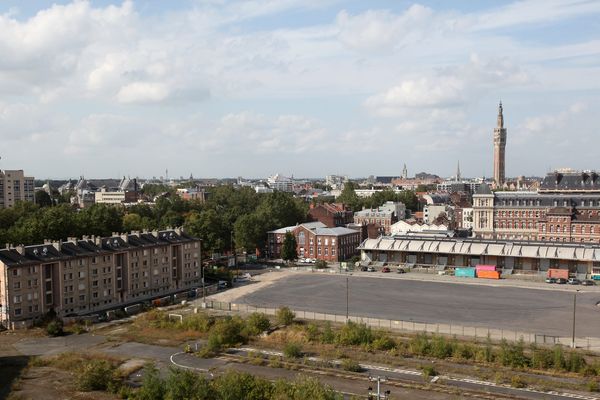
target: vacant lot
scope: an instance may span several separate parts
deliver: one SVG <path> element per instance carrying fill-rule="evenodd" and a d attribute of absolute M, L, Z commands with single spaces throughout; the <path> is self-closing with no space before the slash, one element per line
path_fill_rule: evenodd
<path fill-rule="evenodd" d="M 573 294 L 568 292 L 506 287 L 497 287 L 436 282 L 426 282 L 397 279 L 380 279 L 365 277 L 349 276 L 349 309 L 351 315 L 421 322 L 477 326 L 533 332 L 554 335 L 567 336 L 572 333 Z M 237 299 L 238 303 L 276 307 L 282 305 L 301 310 L 346 314 L 346 280 L 345 276 L 313 275 L 306 274 L 290 276 L 274 282 L 269 286 Z M 577 323 L 576 336 L 600 337 L 600 307 L 595 306 L 600 300 L 600 293 L 584 293 L 577 295 Z"/>

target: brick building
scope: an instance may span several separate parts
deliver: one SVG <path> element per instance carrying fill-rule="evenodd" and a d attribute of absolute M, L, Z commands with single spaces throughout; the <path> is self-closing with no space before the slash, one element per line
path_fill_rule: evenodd
<path fill-rule="evenodd" d="M 65 242 L 49 242 L 40 245 L 22 246 L 0 250 L 0 322 L 9 327 L 26 326 L 52 309 L 60 317 L 71 315 L 82 315 L 121 307 L 141 301 L 191 289 L 201 284 L 201 241 L 187 235 L 179 229 L 172 230 L 116 235 L 107 238 L 85 237 L 81 240 L 71 238 Z"/>
<path fill-rule="evenodd" d="M 354 214 L 349 207 L 341 203 L 323 203 L 316 205 L 311 204 L 308 214 L 310 219 L 313 221 L 318 221 L 330 228 L 347 226 L 346 225 L 354 222 Z"/>
<path fill-rule="evenodd" d="M 332 262 L 343 261 L 357 254 L 357 248 L 361 241 L 361 232 L 357 230 L 340 227 L 329 228 L 321 222 L 311 222 L 295 226 L 287 227 L 268 232 L 267 246 L 269 258 L 281 258 L 281 251 L 286 233 L 290 232 L 296 237 L 298 258 L 313 258 Z"/>
<path fill-rule="evenodd" d="M 600 185 L 600 179 L 596 173 L 561 172 L 548 174 L 537 192 L 491 192 L 486 185 L 482 185 L 479 190 L 473 197 L 473 232 L 476 237 L 501 239 L 557 241 L 564 242 L 600 242 Z"/>

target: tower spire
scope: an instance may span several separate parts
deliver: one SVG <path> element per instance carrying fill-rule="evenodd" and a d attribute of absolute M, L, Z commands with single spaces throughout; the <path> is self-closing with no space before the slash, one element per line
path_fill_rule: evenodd
<path fill-rule="evenodd" d="M 457 163 L 456 180 L 457 181 L 461 181 L 460 163 L 460 162 L 458 159 Z"/>
<path fill-rule="evenodd" d="M 500 99 L 498 110 L 497 126 L 498 128 L 502 128 L 504 127 L 503 110 L 502 102 Z"/>

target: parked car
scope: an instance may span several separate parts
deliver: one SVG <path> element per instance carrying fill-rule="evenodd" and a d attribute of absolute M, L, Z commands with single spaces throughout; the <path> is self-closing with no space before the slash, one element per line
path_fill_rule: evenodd
<path fill-rule="evenodd" d="M 398 268 L 397 271 L 398 274 L 403 274 L 407 272 L 402 268 Z"/>
<path fill-rule="evenodd" d="M 362 266 L 360 270 L 363 272 L 367 272 L 368 271 L 368 267 L 366 266 Z"/>
<path fill-rule="evenodd" d="M 557 282 L 556 278 L 551 277 L 547 277 L 545 280 L 546 283 L 553 284 Z"/>
<path fill-rule="evenodd" d="M 383 268 L 382 268 L 381 272 L 386 273 L 392 272 L 391 271 L 389 267 L 385 267 Z"/>
<path fill-rule="evenodd" d="M 585 286 L 594 286 L 596 284 L 595 281 L 591 280 L 583 280 L 581 284 Z"/>
<path fill-rule="evenodd" d="M 578 279 L 574 278 L 570 278 L 567 283 L 571 285 L 578 285 L 582 282 Z"/>
<path fill-rule="evenodd" d="M 375 268 L 371 266 L 370 265 L 367 269 L 368 272 L 375 272 Z"/>
<path fill-rule="evenodd" d="M 558 278 L 557 280 L 556 278 L 556 283 L 559 284 L 565 284 L 567 283 L 567 279 L 562 278 Z"/>

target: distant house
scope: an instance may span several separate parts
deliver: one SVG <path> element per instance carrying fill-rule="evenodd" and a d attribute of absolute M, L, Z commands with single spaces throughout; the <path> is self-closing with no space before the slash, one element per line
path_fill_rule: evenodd
<path fill-rule="evenodd" d="M 357 230 L 340 227 L 329 228 L 321 222 L 311 222 L 283 228 L 268 232 L 267 244 L 268 258 L 281 258 L 281 251 L 286 233 L 290 232 L 296 237 L 298 258 L 313 258 L 333 262 L 341 261 L 349 258 L 356 254 L 361 241 L 361 232 Z"/>
<path fill-rule="evenodd" d="M 329 228 L 344 226 L 353 222 L 353 213 L 348 206 L 341 203 L 322 203 L 324 204 L 311 205 L 308 213 L 311 220 L 321 222 Z"/>

